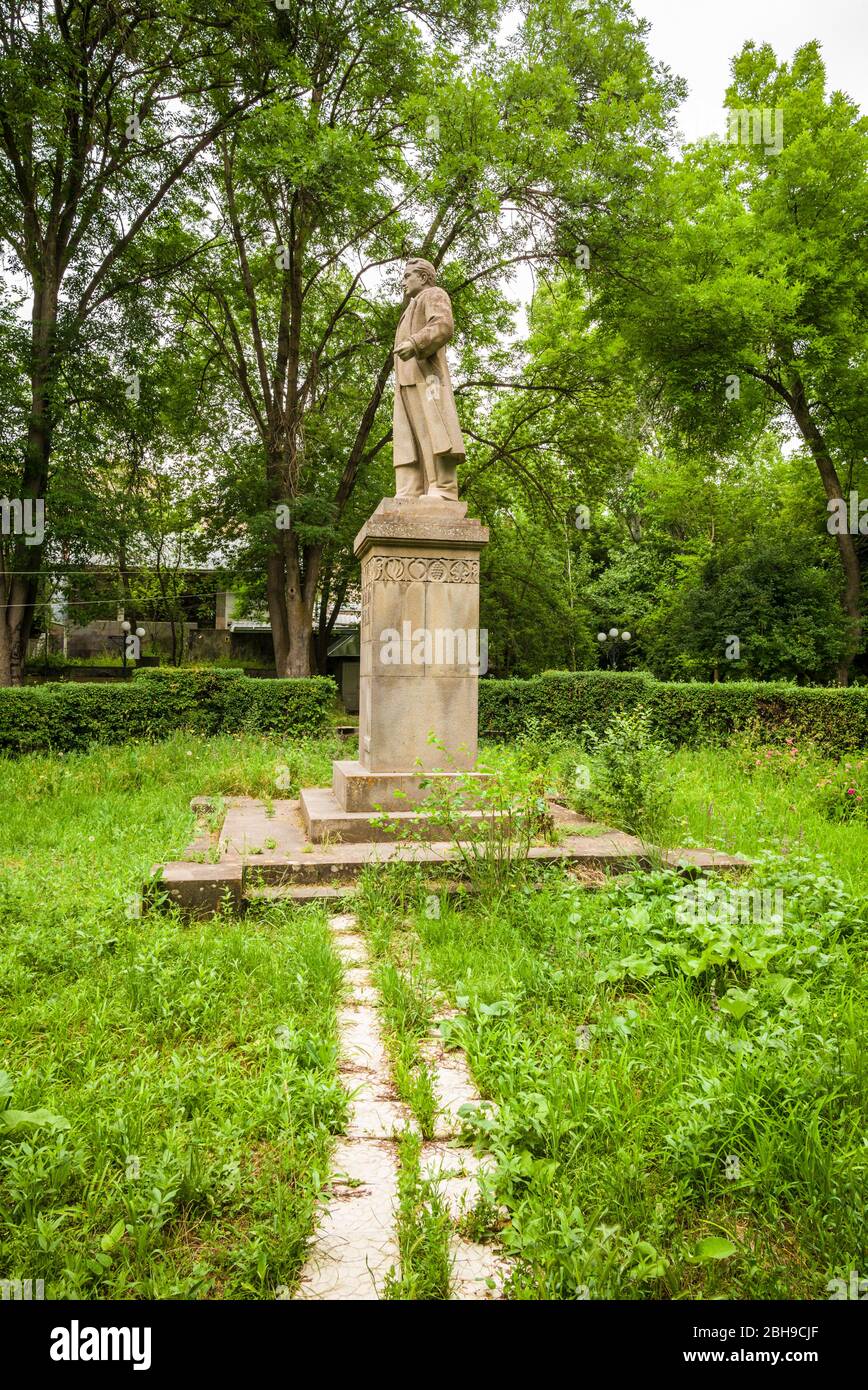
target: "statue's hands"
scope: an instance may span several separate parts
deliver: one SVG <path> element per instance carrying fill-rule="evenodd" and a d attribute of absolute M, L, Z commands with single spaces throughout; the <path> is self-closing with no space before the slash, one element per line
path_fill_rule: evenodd
<path fill-rule="evenodd" d="M 414 342 L 410 339 L 405 339 L 396 346 L 395 353 L 404 360 L 408 360 L 416 355 L 416 350 Z"/>

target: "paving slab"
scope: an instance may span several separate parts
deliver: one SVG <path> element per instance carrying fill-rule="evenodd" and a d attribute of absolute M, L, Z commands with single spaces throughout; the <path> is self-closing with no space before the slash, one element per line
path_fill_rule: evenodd
<path fill-rule="evenodd" d="M 449 1243 L 452 1262 L 451 1301 L 484 1301 L 497 1300 L 503 1298 L 503 1286 L 509 1271 L 509 1263 L 496 1243 L 486 1244 L 472 1242 L 456 1234 Z"/>
<path fill-rule="evenodd" d="M 339 1066 L 349 1093 L 349 1114 L 345 1134 L 333 1154 L 332 1172 L 295 1299 L 302 1300 L 370 1300 L 382 1296 L 388 1276 L 399 1274 L 399 1253 L 395 1225 L 398 1200 L 397 1138 L 405 1131 L 420 1132 L 411 1111 L 396 1098 L 375 1004 L 379 997 L 373 983 L 364 939 L 352 914 L 338 914 L 329 919 L 332 940 L 344 967 L 348 997 L 337 1013 L 340 1042 Z M 421 1176 L 433 1182 L 456 1226 L 479 1201 L 481 1177 L 494 1160 L 443 1140 L 456 1128 L 455 1113 L 459 1104 L 480 1102 L 462 1053 L 447 1053 L 439 1039 L 431 1038 L 423 1048 L 434 1072 L 434 1087 L 445 1118 L 440 1139 L 423 1143 L 420 1156 Z M 479 1301 L 500 1297 L 508 1263 L 496 1247 L 464 1240 L 456 1232 L 450 1242 L 451 1298 Z"/>
<path fill-rule="evenodd" d="M 334 1152 L 328 1204 L 322 1212 L 296 1295 L 296 1300 L 363 1301 L 381 1298 L 387 1275 L 398 1268 L 399 1255 L 394 1228 L 394 1212 L 397 1201 L 397 1163 L 393 1144 L 377 1139 L 349 1139 L 338 1144 Z"/>
<path fill-rule="evenodd" d="M 418 1134 L 418 1125 L 402 1104 L 393 1100 L 376 1097 L 353 1098 L 350 1105 L 350 1114 L 345 1135 L 349 1139 L 392 1139 L 408 1129 Z"/>
<path fill-rule="evenodd" d="M 358 1301 L 380 1298 L 390 1273 L 398 1273 L 399 1257 L 395 1228 L 397 1197 L 397 1152 L 393 1138 L 402 1130 L 416 1127 L 407 1108 L 394 1098 L 390 1070 L 381 1034 L 379 1016 L 369 995 L 372 985 L 364 939 L 352 914 L 335 914 L 329 921 L 332 940 L 345 969 L 348 996 L 337 1017 L 340 1045 L 339 1069 L 349 1094 L 348 1119 L 345 1136 L 336 1147 L 331 1166 L 333 1174 L 295 1297 L 299 1300 Z"/>
<path fill-rule="evenodd" d="M 439 1039 L 424 1039 L 420 1046 L 421 1053 L 434 1071 L 439 1110 L 435 1123 L 435 1134 L 437 1138 L 446 1138 L 461 1131 L 463 1124 L 459 1112 L 461 1107 L 468 1104 L 479 1104 L 480 1097 L 471 1076 L 464 1054 L 456 1050 L 446 1051 Z"/>
<path fill-rule="evenodd" d="M 481 1194 L 480 1179 L 484 1173 L 492 1171 L 494 1160 L 489 1156 L 480 1156 L 465 1147 L 452 1147 L 444 1143 L 428 1142 L 424 1145 L 421 1157 L 421 1169 L 423 1177 L 437 1183 L 438 1194 L 445 1203 L 454 1222 L 458 1222 L 476 1206 Z"/>

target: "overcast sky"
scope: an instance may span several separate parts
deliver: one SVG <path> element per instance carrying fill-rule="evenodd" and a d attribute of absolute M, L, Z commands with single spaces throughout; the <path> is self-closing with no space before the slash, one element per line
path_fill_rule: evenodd
<path fill-rule="evenodd" d="M 692 141 L 715 132 L 724 134 L 724 93 L 730 79 L 730 61 L 747 39 L 771 44 L 778 58 L 789 61 L 797 48 L 809 39 L 818 39 L 825 59 L 829 89 L 842 89 L 866 111 L 868 107 L 868 0 L 725 0 L 632 0 L 634 12 L 652 22 L 647 44 L 654 57 L 667 63 L 675 74 L 686 78 L 690 93 L 678 112 L 678 124 L 686 140 Z"/>

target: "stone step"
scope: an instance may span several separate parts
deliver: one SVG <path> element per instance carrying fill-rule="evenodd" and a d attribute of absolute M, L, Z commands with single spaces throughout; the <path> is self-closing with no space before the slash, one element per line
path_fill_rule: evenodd
<path fill-rule="evenodd" d="M 278 890 L 298 901 L 344 897 L 367 865 L 395 861 L 414 862 L 436 872 L 439 866 L 461 860 L 454 844 L 436 840 L 423 843 L 393 838 L 374 842 L 369 830 L 370 812 L 350 817 L 349 833 L 360 838 L 337 843 L 335 822 L 321 817 L 322 841 L 310 842 L 298 800 L 261 801 L 251 797 L 226 798 L 226 813 L 216 846 L 221 861 L 181 860 L 155 866 L 143 889 L 143 911 L 165 902 L 188 916 L 209 917 L 226 904 L 238 911 L 264 889 Z M 541 866 L 558 862 L 582 878 L 586 887 L 599 886 L 603 875 L 650 867 L 647 851 L 636 838 L 600 825 L 592 825 L 565 808 L 551 804 L 560 842 L 531 846 L 527 858 Z M 662 861 L 688 879 L 706 872 L 745 873 L 752 865 L 742 857 L 690 847 L 667 851 Z M 333 793 L 323 788 L 306 794 L 312 815 L 336 807 Z"/>
<path fill-rule="evenodd" d="M 326 900 L 333 901 L 352 896 L 355 890 L 350 887 L 340 887 L 325 885 L 311 885 L 286 883 L 281 885 L 266 885 L 254 888 L 244 893 L 242 901 L 248 904 L 252 903 L 284 901 L 288 900 L 299 902 Z"/>
<path fill-rule="evenodd" d="M 300 806 L 306 833 L 312 844 L 379 844 L 401 842 L 402 835 L 415 841 L 442 841 L 449 838 L 449 830 L 421 811 L 348 811 L 343 808 L 331 788 L 309 788 L 300 790 Z M 472 826 L 491 816 L 479 811 L 462 812 L 462 820 Z"/>
<path fill-rule="evenodd" d="M 372 771 L 356 760 L 337 760 L 333 762 L 332 791 L 340 807 L 347 812 L 405 812 L 417 810 L 428 800 L 435 788 L 447 788 L 460 795 L 460 802 L 469 809 L 485 809 L 481 804 L 475 808 L 467 804 L 473 795 L 481 796 L 492 780 L 492 774 L 473 771 L 438 770 L 405 772 Z"/>

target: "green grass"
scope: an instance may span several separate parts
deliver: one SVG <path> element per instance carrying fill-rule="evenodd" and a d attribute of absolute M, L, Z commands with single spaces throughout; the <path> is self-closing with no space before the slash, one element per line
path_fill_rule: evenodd
<path fill-rule="evenodd" d="M 396 1229 L 401 1275 L 394 1274 L 386 1280 L 385 1295 L 387 1299 L 402 1301 L 442 1301 L 449 1298 L 451 1269 L 450 1237 L 453 1229 L 448 1209 L 438 1191 L 438 1183 L 422 1175 L 421 1160 L 422 1139 L 407 1130 L 400 1138 L 398 1150 L 398 1209 L 396 1215 Z"/>
<path fill-rule="evenodd" d="M 500 1237 L 516 1261 L 508 1294 L 517 1299 L 827 1298 L 829 1281 L 865 1269 L 866 1099 L 864 968 L 868 913 L 864 876 L 866 829 L 859 809 L 843 799 L 849 786 L 862 786 L 859 759 L 837 765 L 800 751 L 773 767 L 761 748 L 677 753 L 666 769 L 676 777 L 669 822 L 673 842 L 711 844 L 757 857 L 757 867 L 739 886 L 782 893 L 783 919 L 685 922 L 679 899 L 685 883 L 671 872 L 627 876 L 594 893 L 554 870 L 495 894 L 441 894 L 438 914 L 430 912 L 430 885 L 415 868 L 371 871 L 363 883 L 358 908 L 379 956 L 399 966 L 409 959 L 460 1011 L 441 1026 L 447 1045 L 464 1047 L 481 1094 L 498 1105 L 468 1118 L 470 1131 L 498 1160 L 491 1201 L 509 1212 Z M 580 749 L 538 748 L 536 762 L 563 788 Z M 397 1036 L 412 1041 L 416 1025 L 411 1011 L 392 1011 Z"/>
<path fill-rule="evenodd" d="M 391 1061 L 398 1096 L 411 1110 L 425 1139 L 433 1139 L 438 1107 L 432 1071 L 421 1050 L 420 1042 L 431 1033 L 432 1009 L 425 982 L 418 974 L 401 968 L 390 959 L 382 958 L 376 961 L 374 975 L 385 1025 L 384 1038 Z"/>
<path fill-rule="evenodd" d="M 694 977 L 675 967 L 643 980 L 618 967 L 641 958 L 653 929 L 676 939 L 670 875 L 638 875 L 599 893 L 586 892 L 554 873 L 540 890 L 505 894 L 498 901 L 445 904 L 439 920 L 425 915 L 421 897 L 414 918 L 426 966 L 459 1007 L 460 1017 L 445 1027 L 447 1041 L 465 1048 L 482 1095 L 499 1105 L 496 1118 L 480 1113 L 477 1135 L 498 1159 L 495 1194 L 511 1217 L 501 1237 L 517 1261 L 510 1294 L 519 1298 L 822 1298 L 829 1278 L 864 1268 L 864 1186 L 868 1170 L 863 1132 L 868 1076 L 862 1045 L 865 1020 L 856 987 L 864 958 L 865 907 L 848 904 L 807 871 L 788 883 L 788 935 L 775 969 L 746 974 L 734 961 Z M 363 905 L 367 921 L 381 930 L 390 917 L 387 876 Z M 741 989 L 751 1003 L 740 1022 L 718 1005 L 728 988 Z M 702 1240 L 726 1239 L 732 1251 L 723 1259 L 703 1259 Z M 777 972 L 801 984 L 790 1002 L 781 992 Z"/>
<path fill-rule="evenodd" d="M 322 911 L 275 906 L 242 922 L 224 918 L 190 927 L 171 917 L 136 917 L 139 885 L 155 861 L 176 854 L 190 837 L 189 798 L 198 793 L 274 793 L 275 765 L 291 765 L 306 781 L 319 779 L 334 751 L 326 745 L 284 747 L 258 739 L 217 739 L 203 745 L 182 736 L 168 742 L 59 758 L 34 757 L 0 762 L 0 1067 L 11 1077 L 12 1108 L 22 1111 L 46 1110 L 63 1123 L 23 1124 L 0 1140 L 0 1276 L 45 1279 L 46 1298 L 274 1297 L 297 1278 L 320 1184 L 327 1178 L 332 1135 L 342 1129 L 346 1102 L 336 1074 L 335 1015 L 342 980 Z"/>
<path fill-rule="evenodd" d="M 499 1104 L 470 1123 L 498 1161 L 489 1211 L 514 1259 L 512 1298 L 825 1298 L 828 1280 L 864 1270 L 864 973 L 868 828 L 849 786 L 864 787 L 859 759 L 836 765 L 802 749 L 782 767 L 758 749 L 674 754 L 670 838 L 763 856 L 754 881 L 784 892 L 784 921 L 687 928 L 676 916 L 672 875 L 636 875 L 590 893 L 557 871 L 484 897 L 441 893 L 437 913 L 418 866 L 368 876 L 358 903 L 377 963 L 387 1025 L 405 1099 L 431 1125 L 417 1045 L 437 1010 L 433 987 L 458 1008 L 446 1042 L 465 1048 L 481 1093 Z M 192 836 L 192 795 L 292 796 L 301 784 L 326 784 L 345 743 L 177 736 L 166 743 L 0 762 L 0 1068 L 11 1076 L 11 1109 L 48 1113 L 0 1138 L 0 1278 L 44 1279 L 47 1298 L 271 1297 L 294 1285 L 345 1103 L 336 1072 L 335 1012 L 342 979 L 322 912 L 271 906 L 251 917 L 184 926 L 172 917 L 137 917 L 138 890 L 153 863 L 176 856 Z M 449 1285 L 445 1214 L 421 1178 L 414 1142 L 404 1141 L 399 1239 L 406 1264 L 392 1296 L 441 1299 Z M 580 750 L 565 745 L 523 752 L 564 786 Z"/>
<path fill-rule="evenodd" d="M 664 845 L 716 848 L 753 857 L 768 852 L 802 851 L 829 859 L 849 891 L 858 892 L 864 881 L 864 866 L 868 857 L 868 753 L 833 759 L 810 745 L 754 746 L 745 739 L 728 748 L 681 749 L 666 756 L 660 771 L 671 787 L 669 812 L 660 828 Z M 524 761 L 546 769 L 549 786 L 580 810 L 620 825 L 610 806 L 601 803 L 595 755 L 578 743 L 561 740 L 544 741 L 529 739 L 516 750 Z M 488 747 L 483 754 L 495 768 L 515 756 L 514 751 Z M 589 770 L 591 786 L 586 790 L 576 788 L 575 773 L 580 766 Z"/>
<path fill-rule="evenodd" d="M 828 858 L 849 891 L 857 892 L 865 883 L 865 866 L 868 861 L 868 817 L 840 821 L 835 817 L 849 813 L 847 787 L 852 784 L 863 789 L 868 778 L 868 758 L 848 757 L 836 762 L 818 755 L 810 748 L 791 755 L 748 748 L 727 750 L 680 750 L 670 761 L 677 776 L 671 833 L 679 843 L 718 847 L 752 856 L 771 850 L 802 850 Z M 852 809 L 868 805 L 868 791 L 864 801 Z"/>

